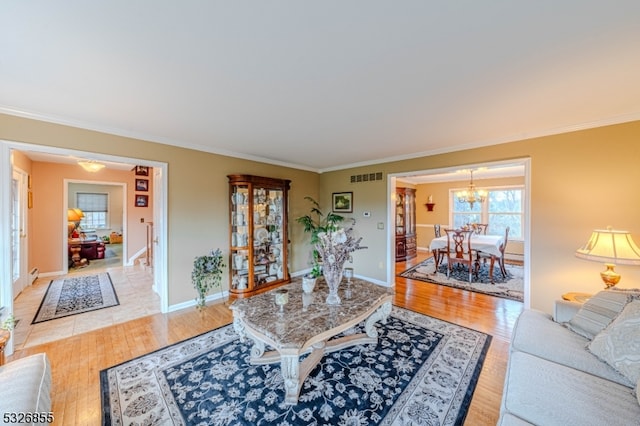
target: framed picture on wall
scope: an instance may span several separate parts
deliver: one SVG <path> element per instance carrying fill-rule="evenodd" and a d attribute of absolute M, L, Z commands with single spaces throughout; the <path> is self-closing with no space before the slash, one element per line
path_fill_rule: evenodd
<path fill-rule="evenodd" d="M 142 176 L 148 176 L 149 174 L 149 168 L 146 166 L 136 166 L 134 170 L 135 170 L 135 175 Z"/>
<path fill-rule="evenodd" d="M 338 213 L 353 213 L 353 192 L 340 192 L 338 193 L 332 193 L 332 211 Z"/>
<path fill-rule="evenodd" d="M 136 179 L 135 181 L 136 191 L 148 191 L 148 186 L 149 180 L 147 179 Z"/>
<path fill-rule="evenodd" d="M 148 195 L 138 194 L 136 194 L 135 205 L 137 207 L 148 207 Z"/>

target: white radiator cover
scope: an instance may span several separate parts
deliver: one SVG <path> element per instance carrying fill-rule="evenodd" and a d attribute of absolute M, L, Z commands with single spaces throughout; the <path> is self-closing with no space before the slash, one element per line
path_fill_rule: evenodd
<path fill-rule="evenodd" d="M 29 284 L 33 284 L 34 281 L 38 278 L 39 272 L 38 268 L 33 268 L 29 273 Z"/>

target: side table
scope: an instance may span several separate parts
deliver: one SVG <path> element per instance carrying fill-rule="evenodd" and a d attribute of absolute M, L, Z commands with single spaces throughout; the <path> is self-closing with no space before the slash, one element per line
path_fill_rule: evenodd
<path fill-rule="evenodd" d="M 4 365 L 4 349 L 7 342 L 11 336 L 10 332 L 6 330 L 0 330 L 0 366 Z"/>
<path fill-rule="evenodd" d="M 581 303 L 585 303 L 587 300 L 593 296 L 594 295 L 589 293 L 575 292 L 570 292 L 562 294 L 562 297 L 564 300 Z"/>

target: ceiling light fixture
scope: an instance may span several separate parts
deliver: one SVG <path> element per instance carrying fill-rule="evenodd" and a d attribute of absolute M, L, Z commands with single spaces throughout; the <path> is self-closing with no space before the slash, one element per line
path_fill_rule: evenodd
<path fill-rule="evenodd" d="M 476 189 L 475 185 L 473 181 L 473 170 L 470 171 L 471 175 L 470 184 L 466 190 L 456 193 L 459 202 L 463 203 L 468 202 L 472 210 L 476 202 L 483 203 L 486 199 L 487 195 L 487 191 L 482 189 Z"/>
<path fill-rule="evenodd" d="M 80 160 L 82 161 L 78 161 L 78 165 L 79 165 L 85 170 L 89 172 L 97 172 L 104 168 L 105 164 L 100 163 L 93 160 L 84 161 Z"/>

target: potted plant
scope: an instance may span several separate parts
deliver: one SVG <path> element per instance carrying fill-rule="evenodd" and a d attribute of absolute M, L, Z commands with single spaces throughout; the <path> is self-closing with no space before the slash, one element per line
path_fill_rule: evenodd
<path fill-rule="evenodd" d="M 2 323 L 2 325 L 0 328 L 6 330 L 10 332 L 11 331 L 15 328 L 16 322 L 17 322 L 12 312 L 7 317 Z"/>
<path fill-rule="evenodd" d="M 338 225 L 344 220 L 343 216 L 331 212 L 325 215 L 322 211 L 318 202 L 309 195 L 304 198 L 309 201 L 312 205 L 311 209 L 309 214 L 297 218 L 296 221 L 304 226 L 304 231 L 311 234 L 310 243 L 313 247 L 311 264 L 312 268 L 310 272 L 303 277 L 303 289 L 311 287 L 311 292 L 317 278 L 322 275 L 322 269 L 319 254 L 315 247 L 318 242 L 318 234 L 324 232 L 335 231 L 340 227 Z"/>
<path fill-rule="evenodd" d="M 196 257 L 194 260 L 192 274 L 192 280 L 194 287 L 198 292 L 198 296 L 196 300 L 198 309 L 204 308 L 206 304 L 206 297 L 209 291 L 215 287 L 221 287 L 222 273 L 225 266 L 223 259 L 222 253 L 219 248 L 214 251 L 212 250 L 209 254 Z"/>

